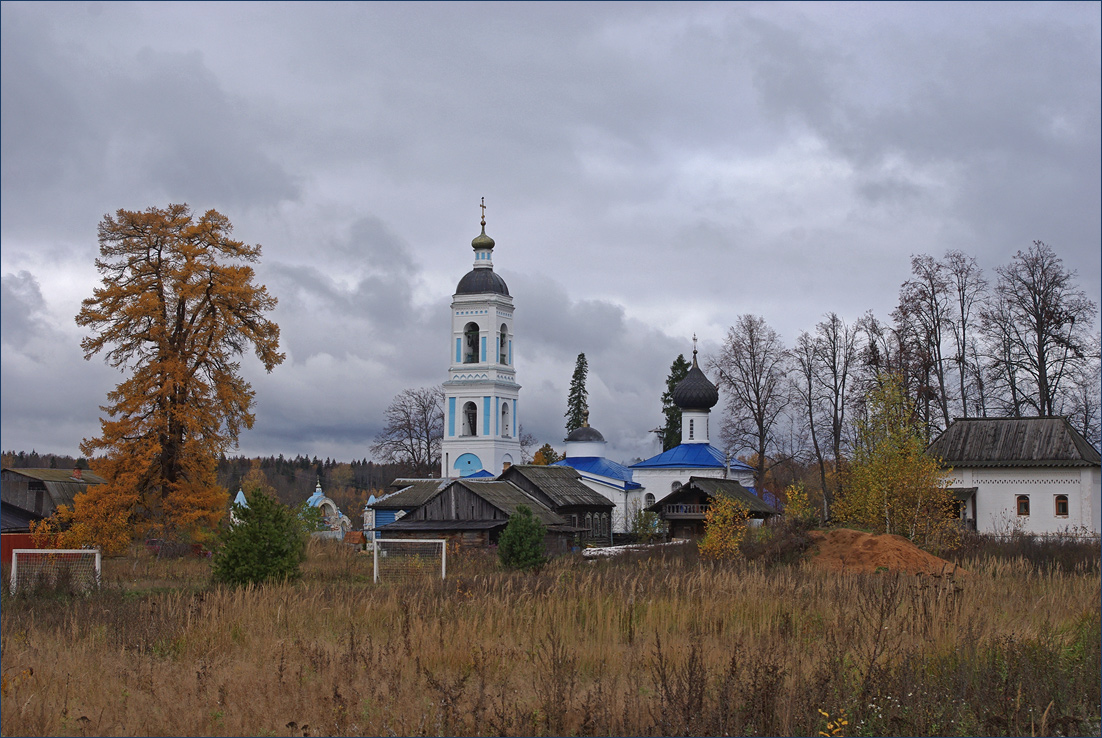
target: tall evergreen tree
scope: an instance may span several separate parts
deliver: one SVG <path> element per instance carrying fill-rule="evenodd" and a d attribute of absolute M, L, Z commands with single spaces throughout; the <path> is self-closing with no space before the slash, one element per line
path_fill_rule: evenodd
<path fill-rule="evenodd" d="M 565 414 L 566 420 L 566 430 L 568 434 L 585 424 L 588 408 L 586 383 L 588 370 L 587 360 L 584 353 L 580 353 L 577 358 L 574 372 L 571 381 L 568 398 L 568 406 Z"/>
<path fill-rule="evenodd" d="M 681 380 L 685 378 L 691 368 L 691 364 L 686 360 L 683 354 L 679 354 L 672 364 L 669 375 L 666 381 L 667 387 L 666 391 L 661 395 L 662 411 L 665 417 L 665 423 L 661 431 L 661 436 L 663 452 L 669 450 L 679 445 L 681 440 L 681 409 L 674 403 L 673 396 L 674 389 Z"/>

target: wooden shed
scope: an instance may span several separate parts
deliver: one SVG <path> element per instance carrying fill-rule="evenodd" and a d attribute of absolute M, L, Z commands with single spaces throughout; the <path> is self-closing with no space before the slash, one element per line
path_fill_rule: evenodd
<path fill-rule="evenodd" d="M 695 538 L 703 536 L 706 513 L 712 502 L 719 494 L 740 501 L 747 509 L 751 519 L 760 521 L 776 515 L 777 511 L 753 494 L 737 481 L 730 479 L 721 479 L 693 476 L 678 489 L 646 510 L 657 513 L 668 524 L 670 538 Z"/>
<path fill-rule="evenodd" d="M 612 542 L 612 517 L 614 503 L 585 484 L 577 471 L 569 466 L 515 465 L 505 470 L 497 479 L 510 482 L 542 502 L 574 527 L 585 531 L 580 534 L 581 542 L 607 545 Z"/>
<path fill-rule="evenodd" d="M 408 538 L 429 537 L 446 538 L 467 546 L 481 546 L 495 544 L 511 516 L 520 505 L 526 505 L 547 530 L 545 547 L 549 555 L 569 551 L 575 535 L 578 531 L 545 504 L 516 485 L 509 481 L 457 479 L 448 483 L 423 503 L 395 522 L 376 528 L 382 538 Z"/>

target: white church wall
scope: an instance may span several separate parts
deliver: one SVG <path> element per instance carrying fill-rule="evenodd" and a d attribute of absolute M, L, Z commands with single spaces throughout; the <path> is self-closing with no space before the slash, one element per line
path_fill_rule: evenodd
<path fill-rule="evenodd" d="M 635 482 L 643 486 L 643 493 L 650 493 L 654 495 L 655 501 L 659 502 L 675 491 L 675 482 L 677 488 L 686 483 L 691 476 L 710 478 L 724 478 L 724 472 L 723 468 L 702 468 L 700 469 L 633 469 L 633 478 Z"/>
<path fill-rule="evenodd" d="M 1098 468 L 1068 469 L 1038 468 L 1010 469 L 955 469 L 951 477 L 951 487 L 976 487 L 976 530 L 982 533 L 1005 534 L 1016 530 L 1035 534 L 1078 533 L 1099 534 L 1099 472 Z M 1058 514 L 1057 497 L 1067 497 L 1067 515 Z M 1028 514 L 1019 514 L 1018 500 L 1021 495 L 1028 499 Z"/>

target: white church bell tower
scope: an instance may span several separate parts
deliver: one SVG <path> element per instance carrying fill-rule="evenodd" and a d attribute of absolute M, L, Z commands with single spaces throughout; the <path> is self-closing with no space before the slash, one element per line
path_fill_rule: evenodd
<path fill-rule="evenodd" d="M 508 466 L 521 461 L 517 416 L 517 405 L 520 386 L 516 383 L 514 364 L 513 303 L 505 281 L 493 271 L 492 254 L 496 242 L 486 234 L 485 207 L 483 198 L 482 231 L 472 242 L 474 266 L 459 282 L 451 303 L 452 333 L 449 348 L 450 365 L 448 378 L 443 385 L 445 396 L 445 425 L 441 451 L 442 477 L 497 476 Z"/>

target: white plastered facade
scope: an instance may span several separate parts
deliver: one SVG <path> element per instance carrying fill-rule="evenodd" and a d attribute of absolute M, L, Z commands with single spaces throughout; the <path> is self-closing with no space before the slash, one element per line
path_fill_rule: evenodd
<path fill-rule="evenodd" d="M 950 487 L 961 489 L 976 488 L 975 499 L 966 503 L 966 514 L 971 518 L 973 503 L 977 531 L 982 533 L 1005 534 L 1015 531 L 1036 534 L 1068 533 L 1097 536 L 1101 530 L 1102 496 L 1099 467 L 1015 467 L 993 468 L 954 468 Z M 1020 509 L 1020 498 L 1026 498 L 1025 510 Z"/>

